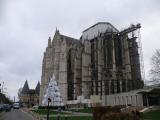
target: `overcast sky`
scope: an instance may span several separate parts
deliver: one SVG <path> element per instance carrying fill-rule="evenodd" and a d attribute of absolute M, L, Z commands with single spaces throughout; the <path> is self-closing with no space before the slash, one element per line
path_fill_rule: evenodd
<path fill-rule="evenodd" d="M 55 31 L 56 27 L 60 30 L 60 33 L 73 37 L 78 38 L 80 37 L 83 30 L 94 24 L 98 22 L 111 22 L 114 26 L 120 30 L 127 27 L 131 24 L 141 23 L 142 26 L 141 31 L 141 36 L 144 58 L 146 77 L 147 78 L 148 71 L 150 67 L 150 59 L 156 48 L 160 48 L 160 0 L 0 0 L 0 82 L 4 81 L 8 92 L 13 100 L 13 96 L 17 96 L 17 90 L 22 87 L 26 79 L 28 80 L 30 88 L 34 88 L 41 77 L 41 68 L 43 53 L 47 44 L 48 37 L 53 36 Z"/>

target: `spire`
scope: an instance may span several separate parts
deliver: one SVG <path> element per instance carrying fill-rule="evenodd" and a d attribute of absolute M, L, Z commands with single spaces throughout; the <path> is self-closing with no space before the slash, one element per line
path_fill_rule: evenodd
<path fill-rule="evenodd" d="M 54 41 L 61 41 L 61 36 L 59 30 L 57 28 L 56 26 L 56 30 L 52 41 L 52 45 Z"/>
<path fill-rule="evenodd" d="M 51 37 L 49 37 L 48 40 L 48 47 L 51 47 Z"/>
<path fill-rule="evenodd" d="M 26 81 L 22 89 L 22 94 L 27 94 L 29 92 L 29 88 L 27 80 Z"/>
<path fill-rule="evenodd" d="M 40 83 L 38 82 L 36 87 L 35 90 L 38 95 L 40 92 Z"/>
<path fill-rule="evenodd" d="M 60 35 L 60 33 L 58 29 L 57 28 L 56 26 L 56 30 L 55 35 Z"/>
<path fill-rule="evenodd" d="M 56 32 L 60 33 L 59 32 L 59 31 L 56 26 Z"/>

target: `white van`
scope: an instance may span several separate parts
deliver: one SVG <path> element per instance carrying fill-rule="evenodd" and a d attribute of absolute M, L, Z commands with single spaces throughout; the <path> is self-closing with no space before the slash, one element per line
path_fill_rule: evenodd
<path fill-rule="evenodd" d="M 20 107 L 19 103 L 14 103 L 13 106 L 14 109 L 19 109 Z"/>

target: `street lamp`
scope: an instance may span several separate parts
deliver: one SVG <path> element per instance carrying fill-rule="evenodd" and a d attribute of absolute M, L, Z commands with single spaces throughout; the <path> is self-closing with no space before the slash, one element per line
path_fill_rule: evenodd
<path fill-rule="evenodd" d="M 1 86 L 2 86 L 0 82 L 0 94 L 1 92 Z"/>
<path fill-rule="evenodd" d="M 49 103 L 51 102 L 51 98 L 48 98 L 48 102 L 47 111 L 47 120 L 49 120 Z"/>

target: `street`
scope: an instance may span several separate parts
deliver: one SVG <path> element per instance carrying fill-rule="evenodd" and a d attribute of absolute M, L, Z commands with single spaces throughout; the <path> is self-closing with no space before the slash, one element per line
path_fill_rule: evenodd
<path fill-rule="evenodd" d="M 0 119 L 1 120 L 34 120 L 31 115 L 30 115 L 22 110 L 18 109 L 20 110 L 15 109 L 13 109 L 9 112 L 5 112 L 1 118 Z"/>

